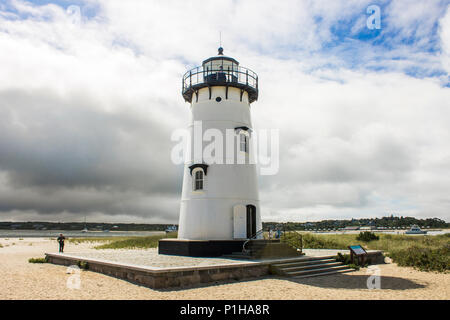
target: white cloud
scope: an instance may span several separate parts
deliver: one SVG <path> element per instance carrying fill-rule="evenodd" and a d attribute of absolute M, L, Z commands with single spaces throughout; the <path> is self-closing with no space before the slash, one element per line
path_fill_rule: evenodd
<path fill-rule="evenodd" d="M 279 175 L 260 177 L 264 219 L 296 220 L 317 219 L 323 217 L 378 216 L 395 211 L 404 215 L 433 216 L 449 219 L 448 178 L 450 174 L 449 89 L 441 86 L 442 78 L 412 78 L 402 71 L 420 64 L 438 70 L 444 63 L 448 72 L 450 11 L 438 23 L 442 55 L 422 50 L 438 16 L 435 5 L 425 15 L 420 15 L 421 6 L 411 5 L 409 14 L 395 3 L 386 8 L 391 11 L 385 22 L 402 32 L 397 39 L 390 39 L 393 49 L 387 51 L 354 38 L 345 39 L 343 46 L 327 47 L 336 37 L 332 30 L 340 22 L 361 14 L 349 29 L 353 38 L 365 18 L 365 9 L 371 1 L 294 1 L 261 3 L 257 1 L 223 1 L 216 3 L 194 1 L 172 2 L 113 1 L 99 2 L 97 15 L 74 24 L 71 15 L 57 5 L 33 6 L 25 2 L 12 1 L 19 13 L 15 18 L 1 10 L 0 17 L 0 212 L 0 217 L 61 217 L 72 219 L 84 212 L 100 219 L 176 222 L 181 186 L 181 168 L 170 163 L 170 132 L 186 125 L 189 111 L 180 94 L 181 75 L 188 69 L 215 53 L 221 29 L 225 51 L 259 74 L 261 99 L 252 106 L 254 125 L 260 128 L 280 128 L 280 171 Z M 355 52 L 361 53 L 364 65 L 349 68 L 346 59 Z M 420 45 L 410 47 L 399 42 L 412 34 L 418 37 Z M 414 24 L 427 19 L 422 30 Z M 382 66 L 386 71 L 367 71 Z"/>
<path fill-rule="evenodd" d="M 450 4 L 447 8 L 445 16 L 440 20 L 439 30 L 441 42 L 442 50 L 442 57 L 441 55 L 442 63 L 444 68 L 449 74 L 450 70 Z M 448 73 L 447 76 L 448 78 Z"/>

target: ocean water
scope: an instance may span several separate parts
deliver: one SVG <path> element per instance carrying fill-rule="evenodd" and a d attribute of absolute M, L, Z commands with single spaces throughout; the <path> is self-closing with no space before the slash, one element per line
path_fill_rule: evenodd
<path fill-rule="evenodd" d="M 166 233 L 163 231 L 111 231 L 107 232 L 97 231 L 93 231 L 83 232 L 79 231 L 57 230 L 0 230 L 0 238 L 28 238 L 32 237 L 47 238 L 52 238 L 57 237 L 61 233 L 68 238 L 76 238 L 107 237 L 118 237 L 141 236 L 148 236 L 164 234 Z"/>

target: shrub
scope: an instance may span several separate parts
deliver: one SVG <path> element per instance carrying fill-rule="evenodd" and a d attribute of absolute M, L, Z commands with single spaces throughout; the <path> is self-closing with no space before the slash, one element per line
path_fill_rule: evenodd
<path fill-rule="evenodd" d="M 351 260 L 351 255 L 349 254 L 344 254 L 338 253 L 336 257 L 336 260 L 343 263 L 343 264 L 347 265 L 351 268 L 358 270 L 361 268 L 359 267 L 366 267 L 371 262 L 367 261 L 362 265 L 360 265 L 358 260 L 355 256 L 354 258 L 354 261 Z"/>
<path fill-rule="evenodd" d="M 343 263 L 344 264 L 348 264 L 352 263 L 351 259 L 349 254 L 344 254 L 344 255 L 340 253 L 338 253 L 336 259 L 338 261 Z"/>
<path fill-rule="evenodd" d="M 89 268 L 88 262 L 82 261 L 78 261 L 77 265 L 78 265 L 79 268 L 84 270 L 88 270 Z"/>
<path fill-rule="evenodd" d="M 356 264 L 351 263 L 353 264 L 348 264 L 348 267 L 353 269 L 358 270 L 360 269 L 360 266 Z"/>
<path fill-rule="evenodd" d="M 379 240 L 379 236 L 372 232 L 367 231 L 365 232 L 360 232 L 358 236 L 357 235 L 356 240 L 361 241 L 369 242 L 375 240 Z"/>
<path fill-rule="evenodd" d="M 394 249 L 389 252 L 389 257 L 400 266 L 408 266 L 413 267 L 422 271 L 431 271 L 446 272 L 450 270 L 450 245 L 448 244 L 440 248 L 427 248 L 416 246 L 409 247 L 405 249 Z"/>
<path fill-rule="evenodd" d="M 31 258 L 27 261 L 30 263 L 47 263 L 48 261 L 46 257 L 44 258 Z"/>

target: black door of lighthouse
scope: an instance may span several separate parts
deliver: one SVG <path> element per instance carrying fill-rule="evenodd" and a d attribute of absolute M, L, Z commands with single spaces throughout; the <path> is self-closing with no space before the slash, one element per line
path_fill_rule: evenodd
<path fill-rule="evenodd" d="M 253 205 L 247 205 L 247 220 L 246 218 L 247 226 L 247 238 L 250 238 L 256 234 L 256 207 Z"/>

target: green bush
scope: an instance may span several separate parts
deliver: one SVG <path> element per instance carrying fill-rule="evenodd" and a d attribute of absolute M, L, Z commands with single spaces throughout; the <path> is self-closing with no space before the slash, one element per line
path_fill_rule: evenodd
<path fill-rule="evenodd" d="M 362 265 L 360 265 L 358 260 L 355 256 L 354 261 L 351 260 L 351 255 L 349 254 L 344 254 L 338 253 L 336 257 L 336 260 L 343 263 L 343 264 L 347 265 L 351 268 L 358 270 L 361 268 L 359 267 L 366 267 L 368 266 L 370 262 L 368 261 L 367 261 Z"/>
<path fill-rule="evenodd" d="M 338 253 L 336 259 L 338 261 L 344 263 L 342 264 L 347 264 L 354 263 L 351 260 L 350 255 L 348 254 L 344 254 Z"/>
<path fill-rule="evenodd" d="M 348 267 L 353 269 L 358 270 L 361 268 L 358 264 L 350 263 L 352 264 L 348 264 Z"/>
<path fill-rule="evenodd" d="M 357 235 L 356 240 L 361 241 L 369 242 L 375 240 L 379 240 L 379 236 L 372 232 L 367 231 L 365 232 L 360 232 L 358 236 Z"/>
<path fill-rule="evenodd" d="M 47 257 L 43 258 L 31 258 L 27 261 L 30 263 L 46 263 L 48 262 Z"/>
<path fill-rule="evenodd" d="M 413 267 L 422 271 L 431 271 L 446 272 L 450 270 L 450 245 L 448 244 L 440 248 L 429 248 L 414 246 L 404 249 L 395 249 L 390 251 L 388 255 L 400 266 L 408 266 Z"/>
<path fill-rule="evenodd" d="M 77 265 L 78 265 L 79 268 L 84 270 L 88 270 L 89 268 L 88 262 L 82 261 L 78 261 Z"/>

